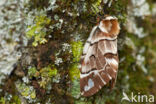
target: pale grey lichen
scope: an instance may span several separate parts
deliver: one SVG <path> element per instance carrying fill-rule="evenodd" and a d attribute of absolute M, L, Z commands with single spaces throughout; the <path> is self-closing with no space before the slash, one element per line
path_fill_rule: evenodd
<path fill-rule="evenodd" d="M 137 48 L 136 47 L 134 43 L 131 38 L 127 37 L 126 36 L 125 43 L 126 45 L 134 51 L 136 51 Z"/>
<path fill-rule="evenodd" d="M 63 62 L 62 58 L 59 57 L 59 56 L 61 52 L 61 50 L 59 50 L 55 55 L 55 59 L 56 57 L 55 61 L 55 65 L 58 65 L 62 63 Z"/>
<path fill-rule="evenodd" d="M 145 58 L 143 55 L 139 54 L 138 54 L 136 58 L 137 59 L 136 63 L 140 68 L 141 66 L 142 71 L 146 74 L 147 74 L 147 68 L 144 66 Z"/>
<path fill-rule="evenodd" d="M 47 9 L 48 10 L 53 10 L 53 11 L 58 8 L 58 5 L 56 4 L 56 0 L 49 0 L 49 4 L 50 4 Z"/>
<path fill-rule="evenodd" d="M 109 5 L 108 3 L 108 7 L 110 7 L 112 3 L 112 0 L 110 0 Z"/>
<path fill-rule="evenodd" d="M 150 12 L 149 5 L 146 1 L 147 0 L 131 0 L 132 5 L 130 6 L 128 6 L 128 12 L 133 12 L 131 13 L 135 16 L 145 18 L 143 17 L 151 14 Z M 132 7 L 131 8 L 131 6 L 132 6 Z"/>
<path fill-rule="evenodd" d="M 75 98 L 77 99 L 80 98 L 81 95 L 80 90 L 79 83 L 80 85 L 79 80 L 73 80 L 73 84 L 72 82 L 73 86 L 72 84 L 72 89 L 70 89 L 71 95 Z"/>
<path fill-rule="evenodd" d="M 70 35 L 74 40 L 75 41 L 83 41 L 82 37 L 81 36 L 83 35 L 77 32 L 74 33 L 70 34 Z"/>
<path fill-rule="evenodd" d="M 148 35 L 144 30 L 143 27 L 139 27 L 137 26 L 137 22 L 135 18 L 136 17 L 138 17 L 142 19 L 142 21 L 145 17 L 146 16 L 147 16 L 151 14 L 150 10 L 149 5 L 146 1 L 147 0 L 131 0 L 131 4 L 129 4 L 127 8 L 128 12 L 127 21 L 126 25 L 128 32 L 133 33 L 139 37 L 140 38 L 142 38 Z"/>
<path fill-rule="evenodd" d="M 63 61 L 62 58 L 60 58 L 56 57 L 55 62 L 56 65 L 60 65 Z"/>
<path fill-rule="evenodd" d="M 63 43 L 62 46 L 62 51 L 65 51 L 63 52 L 68 51 L 70 54 L 72 52 L 70 44 L 66 43 Z"/>
<path fill-rule="evenodd" d="M 61 78 L 60 74 L 58 73 L 53 79 L 52 77 L 52 82 L 57 83 L 59 83 Z"/>
<path fill-rule="evenodd" d="M 108 7 L 111 7 L 113 0 L 103 0 L 104 4 L 108 3 Z M 116 1 L 118 0 L 114 0 Z"/>
<path fill-rule="evenodd" d="M 142 38 L 148 35 L 146 32 L 145 33 L 143 27 L 138 27 L 134 18 L 130 18 L 130 16 L 127 20 L 127 25 L 126 23 L 128 32 L 133 33 L 139 37 L 140 38 Z"/>
<path fill-rule="evenodd" d="M 156 16 L 156 2 L 154 5 L 153 3 L 152 14 L 154 16 Z"/>
<path fill-rule="evenodd" d="M 29 83 L 29 78 L 25 76 L 22 78 L 22 79 L 24 83 Z"/>
<path fill-rule="evenodd" d="M 4 0 L 4 2 L 1 1 L 0 4 L 0 80 L 1 78 L 0 83 L 3 78 L 5 78 L 5 75 L 10 75 L 10 74 L 14 68 L 14 66 L 17 62 L 18 60 L 21 56 L 21 50 L 17 50 L 22 46 L 27 45 L 27 40 L 24 35 L 23 32 L 25 27 L 24 22 L 23 22 L 25 18 L 24 13 L 25 8 L 24 5 L 26 5 L 26 4 L 28 0 L 18 0 L 20 1 L 12 0 Z M 24 44 L 19 44 L 19 42 L 23 43 Z M 8 9 L 9 8 L 11 9 Z"/>
<path fill-rule="evenodd" d="M 138 52 L 137 56 L 136 57 L 136 63 L 142 70 L 146 75 L 148 72 L 148 71 L 144 64 L 145 60 L 145 56 L 143 55 L 146 49 L 144 48 L 146 47 L 141 47 Z"/>
<path fill-rule="evenodd" d="M 0 2 L 0 6 L 3 6 L 6 2 L 8 0 L 1 0 Z"/>
<path fill-rule="evenodd" d="M 104 0 L 102 1 L 106 4 L 108 1 L 109 0 Z"/>
<path fill-rule="evenodd" d="M 54 15 L 54 19 L 57 20 L 59 20 L 59 16 L 58 15 Z"/>

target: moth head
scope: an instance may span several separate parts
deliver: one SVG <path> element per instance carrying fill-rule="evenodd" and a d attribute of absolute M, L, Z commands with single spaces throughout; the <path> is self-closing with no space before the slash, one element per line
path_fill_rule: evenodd
<path fill-rule="evenodd" d="M 99 26 L 100 30 L 108 35 L 113 36 L 115 36 L 119 34 L 120 28 L 118 21 L 116 17 L 109 16 L 105 16 L 105 17 L 101 22 L 100 20 Z"/>

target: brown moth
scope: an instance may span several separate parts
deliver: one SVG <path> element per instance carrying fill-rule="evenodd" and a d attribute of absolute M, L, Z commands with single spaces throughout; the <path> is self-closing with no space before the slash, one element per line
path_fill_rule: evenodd
<path fill-rule="evenodd" d="M 111 88 L 113 88 L 115 84 L 117 76 L 119 59 L 118 60 L 117 45 L 117 37 L 119 33 L 120 29 L 118 21 L 116 17 L 108 16 L 107 16 L 102 20 L 95 26 L 93 28 L 91 32 L 89 37 L 86 42 L 83 50 L 83 54 L 81 58 L 81 64 L 80 73 L 81 71 L 80 78 L 80 86 L 81 94 L 84 96 L 90 96 L 94 94 L 100 90 L 103 86 L 109 83 L 110 83 Z"/>

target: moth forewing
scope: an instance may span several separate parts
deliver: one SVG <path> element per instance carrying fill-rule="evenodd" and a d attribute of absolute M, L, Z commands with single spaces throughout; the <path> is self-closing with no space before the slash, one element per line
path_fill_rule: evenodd
<path fill-rule="evenodd" d="M 98 25 L 94 26 L 87 41 L 84 46 L 80 72 L 81 72 L 80 77 L 80 86 L 81 94 L 84 96 L 90 96 L 94 94 L 100 90 L 103 86 L 109 83 L 111 84 L 111 87 L 114 87 L 117 75 L 118 66 L 118 62 L 117 47 L 117 36 L 119 33 L 120 28 L 119 25 L 118 21 L 116 17 L 108 16 L 101 20 Z"/>

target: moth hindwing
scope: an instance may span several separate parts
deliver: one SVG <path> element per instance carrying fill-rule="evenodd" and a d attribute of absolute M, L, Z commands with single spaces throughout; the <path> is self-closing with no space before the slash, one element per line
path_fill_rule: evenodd
<path fill-rule="evenodd" d="M 84 46 L 81 64 L 80 73 L 81 71 L 80 78 L 80 86 L 81 94 L 84 96 L 90 96 L 94 94 L 100 90 L 103 86 L 109 83 L 110 83 L 112 89 L 114 86 L 116 81 L 118 68 L 118 62 L 119 64 L 117 49 L 117 37 L 119 33 L 120 29 L 118 21 L 116 17 L 108 16 L 102 20 L 95 26 L 93 28 Z"/>

